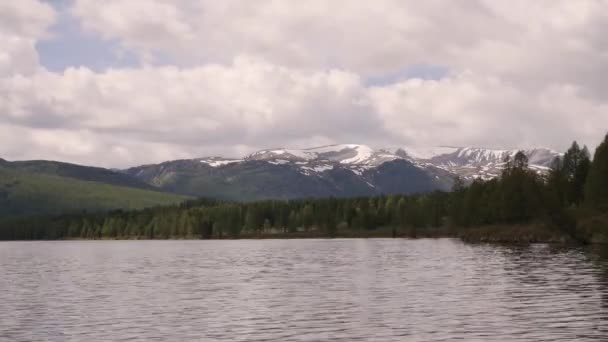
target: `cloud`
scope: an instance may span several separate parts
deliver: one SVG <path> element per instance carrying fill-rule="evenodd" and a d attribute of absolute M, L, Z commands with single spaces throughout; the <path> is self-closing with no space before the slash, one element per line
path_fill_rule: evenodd
<path fill-rule="evenodd" d="M 383 73 L 406 68 L 414 64 L 431 64 L 450 55 L 455 47 L 473 47 L 485 39 L 497 34 L 483 29 L 488 26 L 505 26 L 500 22 L 496 25 L 495 19 L 481 3 L 471 1 L 453 8 L 447 17 L 444 3 L 394 0 L 380 0 L 376 2 L 338 0 L 334 1 L 316 0 L 300 2 L 267 1 L 247 2 L 231 0 L 225 1 L 180 1 L 160 0 L 153 3 L 143 0 L 124 1 L 118 0 L 106 1 L 101 9 L 94 0 L 76 0 L 72 13 L 81 20 L 84 28 L 99 33 L 109 39 L 119 39 L 125 46 L 140 52 L 142 56 L 149 57 L 161 52 L 172 57 L 175 62 L 187 65 L 210 62 L 225 63 L 242 54 L 259 56 L 273 63 L 292 67 L 329 68 L 338 67 L 364 74 Z"/>
<path fill-rule="evenodd" d="M 14 42 L 0 56 L 0 156 L 10 159 L 46 158 L 116 167 L 209 155 L 239 156 L 263 147 L 301 147 L 343 142 L 382 145 L 471 145 L 503 148 L 541 146 L 564 149 L 572 138 L 593 146 L 604 136 L 608 121 L 608 100 L 605 93 L 608 70 L 607 2 L 602 0 L 554 0 L 501 2 L 481 0 L 463 2 L 382 0 L 372 3 L 365 1 L 326 1 L 286 2 L 280 1 L 106 0 L 103 7 L 93 0 L 75 0 L 59 15 L 49 6 L 32 0 L 0 4 L 0 42 Z M 85 31 L 139 58 L 138 63 L 118 68 L 70 67 L 58 73 L 46 69 L 38 62 L 35 44 L 46 36 L 54 20 L 65 20 L 68 15 L 79 24 L 63 26 Z"/>
<path fill-rule="evenodd" d="M 348 70 L 366 77 L 376 77 L 404 70 L 416 65 L 434 65 L 457 71 L 470 70 L 503 78 L 531 91 L 537 91 L 548 83 L 578 83 L 588 95 L 599 96 L 607 84 L 602 75 L 608 73 L 608 40 L 604 34 L 608 29 L 608 3 L 603 0 L 545 0 L 533 2 L 522 0 L 504 2 L 477 0 L 447 5 L 442 1 L 379 0 L 375 2 L 342 0 L 315 0 L 303 2 L 265 1 L 182 1 L 160 0 L 153 3 L 143 0 L 124 1 L 108 0 L 101 9 L 94 0 L 76 0 L 73 11 L 86 29 L 97 32 L 109 39 L 116 39 L 148 60 L 153 60 L 155 55 L 169 56 L 174 63 L 187 66 L 209 63 L 230 63 L 234 57 L 242 54 L 262 57 L 271 63 L 291 67 L 319 69 L 336 68 Z"/>
<path fill-rule="evenodd" d="M 313 0 L 304 2 L 260 1 L 253 2 L 200 0 L 182 1 L 160 0 L 153 3 L 143 0 L 107 0 L 101 9 L 94 0 L 76 0 L 72 13 L 79 18 L 86 29 L 98 32 L 108 38 L 118 39 L 125 45 L 144 53 L 162 52 L 173 57 L 177 63 L 229 62 L 237 55 L 243 54 L 261 56 L 272 63 L 298 67 L 327 68 L 338 67 L 365 74 L 401 70 L 416 64 L 448 65 L 453 68 L 473 68 L 502 73 L 527 73 L 525 66 L 537 67 L 536 63 L 547 62 L 546 53 L 561 53 L 587 54 L 606 42 L 601 29 L 606 27 L 606 2 L 602 0 L 547 0 L 531 2 L 523 0 L 504 2 L 475 0 L 449 5 L 440 1 L 380 0 L 375 2 L 342 0 Z"/>
<path fill-rule="evenodd" d="M 0 51 L 0 76 L 16 73 L 31 74 L 39 69 L 38 58 L 35 48 L 35 43 L 45 35 L 45 30 L 54 21 L 55 15 L 53 10 L 50 6 L 34 0 L 21 0 L 17 1 L 4 1 L 0 3 L 0 45 L 2 48 Z"/>
<path fill-rule="evenodd" d="M 260 60 L 240 56 L 230 66 L 210 65 L 194 68 L 158 67 L 112 70 L 102 73 L 96 73 L 86 68 L 71 68 L 62 73 L 42 72 L 30 77 L 17 76 L 0 81 L 0 111 L 8 113 L 6 122 L 32 128 L 58 130 L 56 134 L 61 137 L 60 129 L 85 130 L 97 139 L 101 136 L 114 137 L 119 141 L 146 142 L 176 146 L 193 153 L 207 154 L 209 146 L 224 146 L 243 145 L 258 148 L 302 141 L 311 142 L 323 137 L 338 141 L 355 141 L 365 134 L 370 139 L 382 137 L 381 123 L 368 100 L 367 92 L 357 75 L 337 70 L 311 72 L 275 66 Z M 225 147 L 222 152 L 237 152 Z M 81 150 L 84 156 L 91 151 Z"/>
<path fill-rule="evenodd" d="M 496 148 L 524 148 L 542 146 L 562 150 L 573 139 L 596 146 L 608 126 L 608 103 L 588 98 L 582 94 L 581 88 L 569 85 L 552 84 L 538 92 L 530 92 L 502 79 L 481 75 L 471 72 L 464 72 L 439 80 L 412 79 L 388 86 L 370 88 L 371 98 L 387 130 L 392 133 L 396 140 L 412 145 L 433 146 L 441 145 L 456 146 L 465 146 L 469 145 Z"/>

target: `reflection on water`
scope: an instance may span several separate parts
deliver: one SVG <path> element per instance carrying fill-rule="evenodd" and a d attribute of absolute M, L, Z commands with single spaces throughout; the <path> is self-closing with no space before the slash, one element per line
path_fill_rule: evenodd
<path fill-rule="evenodd" d="M 586 248 L 556 248 L 545 245 L 522 247 L 487 245 L 468 245 L 455 240 L 350 239 L 344 240 L 146 241 L 0 242 L 0 341 L 121 341 L 132 340 L 189 341 L 452 341 L 605 341 L 608 335 L 608 252 Z"/>

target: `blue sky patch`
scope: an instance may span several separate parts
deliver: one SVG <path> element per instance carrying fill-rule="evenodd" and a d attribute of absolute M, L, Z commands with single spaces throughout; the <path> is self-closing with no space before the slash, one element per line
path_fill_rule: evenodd
<path fill-rule="evenodd" d="M 67 1 L 59 1 L 48 2 L 54 6 L 58 14 L 56 22 L 50 29 L 51 37 L 37 42 L 36 47 L 42 65 L 52 71 L 60 72 L 69 67 L 85 66 L 95 71 L 101 71 L 111 68 L 118 68 L 131 67 L 139 65 L 138 59 L 133 53 L 123 49 L 117 41 L 105 40 L 98 34 L 91 32 L 85 32 L 81 29 L 79 21 L 69 13 L 67 7 Z"/>
<path fill-rule="evenodd" d="M 428 80 L 438 80 L 447 76 L 450 71 L 446 66 L 420 64 L 400 71 L 382 75 L 369 77 L 365 81 L 366 86 L 383 86 L 393 84 L 407 79 L 416 78 Z"/>

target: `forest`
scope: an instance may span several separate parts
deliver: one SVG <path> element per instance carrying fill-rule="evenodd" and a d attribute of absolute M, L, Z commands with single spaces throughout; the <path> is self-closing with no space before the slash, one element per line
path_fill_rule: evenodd
<path fill-rule="evenodd" d="M 408 196 L 392 195 L 367 198 L 338 198 L 260 201 L 243 203 L 205 199 L 192 200 L 176 205 L 161 206 L 140 210 L 118 210 L 102 213 L 79 212 L 70 214 L 13 219 L 0 221 L 0 240 L 70 239 L 224 239 L 279 237 L 425 237 L 451 236 L 483 241 L 547 241 L 608 242 L 608 135 L 597 148 L 592 159 L 587 148 L 574 143 L 562 157 L 556 158 L 549 172 L 539 173 L 529 169 L 526 155 L 520 151 L 511 159 L 505 160 L 505 168 L 500 177 L 488 181 L 476 180 L 468 184 L 461 179 L 455 179 L 452 192 L 435 192 Z"/>

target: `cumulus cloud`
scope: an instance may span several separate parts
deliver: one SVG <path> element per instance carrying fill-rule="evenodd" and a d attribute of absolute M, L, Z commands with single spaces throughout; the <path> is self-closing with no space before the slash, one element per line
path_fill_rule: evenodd
<path fill-rule="evenodd" d="M 158 67 L 112 70 L 98 74 L 86 68 L 68 69 L 62 74 L 42 72 L 30 77 L 17 76 L 0 81 L 0 110 L 8 114 L 5 122 L 35 128 L 86 130 L 91 133 L 135 141 L 174 145 L 190 152 L 210 153 L 209 146 L 245 145 L 253 149 L 268 146 L 279 146 L 287 142 L 299 141 L 313 143 L 316 137 L 329 137 L 336 140 L 356 141 L 364 134 L 370 139 L 382 137 L 381 120 L 369 102 L 367 91 L 356 74 L 336 70 L 310 72 L 275 66 L 260 60 L 240 56 L 230 65 L 208 65 L 194 68 Z M 236 153 L 225 147 L 223 152 Z M 82 155 L 90 153 L 82 149 Z"/>
<path fill-rule="evenodd" d="M 72 13 L 81 19 L 85 29 L 97 32 L 108 38 L 120 40 L 125 46 L 142 52 L 143 57 L 159 52 L 171 56 L 176 63 L 190 64 L 208 61 L 219 62 L 230 61 L 235 55 L 244 54 L 260 56 L 273 63 L 295 67 L 323 68 L 340 67 L 360 73 L 389 72 L 417 63 L 443 62 L 458 47 L 469 48 L 493 37 L 509 23 L 494 23 L 495 19 L 481 3 L 471 1 L 452 8 L 446 16 L 444 1 L 424 1 L 380 0 L 375 2 L 340 0 L 333 1 L 319 0 L 300 2 L 272 1 L 244 1 L 234 0 L 222 1 L 204 0 L 182 1 L 160 0 L 152 4 L 144 0 L 123 1 L 115 0 L 106 1 L 101 9 L 95 0 L 76 0 Z M 489 26 L 501 26 L 499 30 L 486 31 Z"/>
<path fill-rule="evenodd" d="M 470 69 L 507 76 L 520 80 L 524 78 L 545 82 L 549 80 L 579 80 L 592 74 L 604 60 L 608 41 L 603 33 L 608 29 L 607 3 L 603 0 L 544 0 L 531 2 L 526 0 L 501 1 L 474 0 L 456 4 L 447 4 L 443 1 L 381 0 L 372 2 L 359 0 L 314 0 L 302 2 L 273 1 L 205 0 L 176 1 L 160 0 L 153 3 L 143 0 L 107 0 L 101 8 L 95 0 L 76 0 L 72 12 L 81 19 L 85 28 L 121 42 L 126 46 L 150 56 L 158 52 L 172 57 L 175 63 L 192 64 L 211 62 L 230 62 L 236 54 L 259 55 L 272 63 L 296 67 L 325 68 L 339 67 L 362 74 L 389 73 L 417 64 L 445 65 L 453 69 Z"/>
<path fill-rule="evenodd" d="M 140 0 L 106 0 L 103 7 L 93 0 L 74 0 L 68 10 L 86 31 L 116 43 L 140 58 L 140 67 L 118 68 L 97 72 L 86 67 L 68 68 L 60 73 L 44 70 L 35 51 L 35 42 L 44 39 L 56 15 L 50 6 L 33 0 L 0 4 L 0 40 L 9 47 L 0 53 L 0 156 L 11 159 L 45 158 L 116 167 L 208 155 L 238 156 L 263 147 L 301 147 L 343 142 L 382 145 L 471 145 L 503 148 L 541 146 L 562 149 L 573 139 L 593 145 L 600 141 L 608 126 L 608 100 L 605 93 L 608 70 L 607 2 L 603 0 L 477 1 L 465 2 L 382 0 L 376 2 L 315 0 L 303 2 L 272 1 Z M 436 65 L 448 71 L 439 79 L 393 78 L 418 65 Z M 392 80 L 379 86 L 368 81 L 379 78 Z"/>
<path fill-rule="evenodd" d="M 54 21 L 55 15 L 53 10 L 50 6 L 34 0 L 21 0 L 19 1 L 4 1 L 0 3 L 0 45 L 2 48 L 0 51 L 0 77 L 8 74 L 19 73 L 30 74 L 39 69 L 38 56 L 35 49 L 35 42 L 43 37 L 48 26 Z"/>
<path fill-rule="evenodd" d="M 460 146 L 468 145 L 495 148 L 511 148 L 546 147 L 563 150 L 572 138 L 595 144 L 590 137 L 597 137 L 598 142 L 608 126 L 607 104 L 590 99 L 581 94 L 581 89 L 570 85 L 550 85 L 538 92 L 530 92 L 498 78 L 478 74 L 468 71 L 440 80 L 426 80 L 414 79 L 383 87 L 370 88 L 371 98 L 384 122 L 386 130 L 400 137 L 399 141 L 409 141 L 410 145 L 432 146 L 437 145 Z"/>

